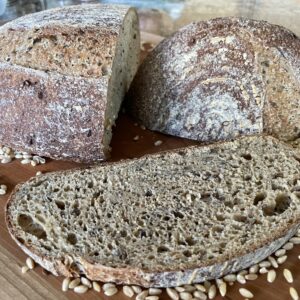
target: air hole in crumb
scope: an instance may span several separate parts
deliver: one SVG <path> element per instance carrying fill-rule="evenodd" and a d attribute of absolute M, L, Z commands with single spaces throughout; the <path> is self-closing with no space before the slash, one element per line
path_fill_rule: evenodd
<path fill-rule="evenodd" d="M 92 130 L 88 130 L 87 137 L 91 137 L 92 133 Z"/>
<path fill-rule="evenodd" d="M 102 65 L 101 68 L 102 76 L 104 76 L 108 75 L 108 69 L 107 65 Z"/>
<path fill-rule="evenodd" d="M 185 240 L 185 242 L 188 244 L 186 245 L 192 246 L 196 244 L 196 241 L 191 237 L 187 237 Z"/>
<path fill-rule="evenodd" d="M 163 219 L 165 221 L 169 221 L 170 219 L 170 217 L 168 216 L 164 216 Z"/>
<path fill-rule="evenodd" d="M 125 230 L 121 230 L 120 232 L 120 236 L 123 237 L 127 237 L 127 232 Z"/>
<path fill-rule="evenodd" d="M 192 255 L 192 254 L 189 250 L 185 250 L 183 253 L 184 256 L 187 257 L 191 257 Z"/>
<path fill-rule="evenodd" d="M 38 93 L 38 97 L 41 101 L 43 98 L 43 93 L 44 92 L 40 91 Z"/>
<path fill-rule="evenodd" d="M 17 237 L 17 240 L 22 244 L 26 243 L 25 242 L 23 238 Z"/>
<path fill-rule="evenodd" d="M 41 225 L 37 223 L 35 223 L 31 217 L 25 214 L 20 214 L 17 221 L 21 228 L 26 232 L 35 236 L 39 239 L 47 239 L 47 235 L 45 231 Z"/>
<path fill-rule="evenodd" d="M 154 260 L 155 258 L 155 256 L 154 255 L 150 255 L 146 258 L 148 258 L 148 260 Z"/>
<path fill-rule="evenodd" d="M 270 204 L 266 205 L 264 205 L 262 209 L 263 210 L 263 214 L 266 216 L 273 216 L 274 214 L 274 206 Z"/>
<path fill-rule="evenodd" d="M 43 248 L 48 251 L 52 251 L 51 247 L 50 247 L 46 245 L 42 245 Z"/>
<path fill-rule="evenodd" d="M 255 206 L 257 205 L 266 198 L 267 194 L 266 196 L 266 193 L 262 192 L 260 193 L 258 193 L 255 197 L 253 203 Z"/>
<path fill-rule="evenodd" d="M 135 33 L 133 36 L 133 39 L 136 39 L 137 35 Z"/>
<path fill-rule="evenodd" d="M 157 248 L 157 252 L 160 253 L 168 252 L 169 250 L 169 248 L 165 246 L 160 246 Z"/>
<path fill-rule="evenodd" d="M 246 181 L 250 181 L 252 179 L 251 175 L 245 175 L 244 180 Z"/>
<path fill-rule="evenodd" d="M 247 154 L 243 154 L 240 156 L 247 160 L 251 160 L 252 158 L 252 156 L 250 154 L 246 153 Z"/>
<path fill-rule="evenodd" d="M 232 201 L 228 200 L 224 202 L 224 204 L 226 207 L 233 208 L 234 205 Z"/>
<path fill-rule="evenodd" d="M 240 214 L 235 214 L 233 217 L 233 219 L 237 222 L 245 223 L 247 221 L 247 217 Z"/>
<path fill-rule="evenodd" d="M 77 238 L 75 234 L 73 233 L 69 233 L 67 237 L 67 242 L 71 244 L 71 245 L 75 245 L 77 242 Z"/>
<path fill-rule="evenodd" d="M 41 38 L 37 38 L 33 39 L 33 45 L 37 43 L 41 42 Z"/>
<path fill-rule="evenodd" d="M 195 38 L 191 38 L 188 42 L 188 46 L 192 46 L 196 43 L 196 39 Z"/>
<path fill-rule="evenodd" d="M 213 226 L 211 229 L 212 232 L 216 232 L 220 233 L 223 232 L 224 228 L 221 226 L 215 225 L 217 226 Z"/>
<path fill-rule="evenodd" d="M 233 223 L 232 225 L 231 223 L 231 227 L 236 230 L 239 231 L 240 231 L 241 228 L 240 225 L 236 224 Z"/>
<path fill-rule="evenodd" d="M 68 186 L 64 188 L 64 192 L 67 192 L 71 190 L 70 187 L 71 186 Z"/>
<path fill-rule="evenodd" d="M 183 151 L 178 151 L 178 155 L 182 156 L 186 156 L 186 153 Z"/>
<path fill-rule="evenodd" d="M 294 158 L 294 159 L 300 163 L 300 158 L 299 157 L 295 155 Z"/>
<path fill-rule="evenodd" d="M 220 214 L 217 214 L 216 217 L 217 220 L 220 221 L 224 221 L 225 220 L 225 216 Z"/>
<path fill-rule="evenodd" d="M 219 244 L 221 249 L 226 249 L 227 243 L 223 242 L 222 242 Z"/>
<path fill-rule="evenodd" d="M 275 200 L 276 204 L 274 211 L 276 211 L 274 212 L 280 214 L 287 210 L 289 208 L 291 201 L 289 195 L 283 193 L 278 195 L 277 196 Z"/>
<path fill-rule="evenodd" d="M 174 216 L 177 218 L 183 219 L 184 217 L 184 216 L 181 212 L 177 211 L 173 211 Z"/>
<path fill-rule="evenodd" d="M 65 203 L 63 201 L 59 200 L 55 200 L 55 203 L 58 208 L 62 210 L 66 209 L 65 208 Z"/>
<path fill-rule="evenodd" d="M 30 80 L 27 80 L 23 81 L 23 86 L 22 84 L 23 87 L 27 86 L 28 87 L 32 85 L 31 81 Z"/>
<path fill-rule="evenodd" d="M 145 194 L 146 197 L 149 197 L 153 195 L 152 191 L 148 190 Z"/>

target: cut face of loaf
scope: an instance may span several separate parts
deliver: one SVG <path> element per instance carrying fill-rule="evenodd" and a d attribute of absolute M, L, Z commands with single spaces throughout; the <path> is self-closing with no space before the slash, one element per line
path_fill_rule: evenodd
<path fill-rule="evenodd" d="M 294 141 L 300 137 L 300 39 L 285 28 L 264 22 L 237 18 L 221 18 L 212 20 L 190 24 L 160 43 L 141 65 L 130 90 L 128 98 L 132 114 L 150 129 L 182 137 L 208 142 L 232 139 L 238 136 L 265 132 L 285 141 Z"/>
<path fill-rule="evenodd" d="M 260 261 L 282 246 L 296 232 L 300 218 L 300 160 L 291 148 L 270 137 L 248 137 L 231 142 L 202 147 L 194 147 L 144 157 L 139 159 L 115 163 L 87 169 L 46 174 L 32 179 L 16 188 L 7 204 L 6 221 L 10 234 L 22 249 L 42 266 L 56 275 L 73 276 L 84 274 L 90 279 L 148 286 L 175 286 L 203 281 L 243 269 Z"/>
<path fill-rule="evenodd" d="M 139 61 L 140 41 L 137 15 L 134 9 L 124 6 L 102 5 L 81 5 L 49 10 L 22 17 L 0 27 L 0 136 L 1 142 L 11 147 L 47 156 L 89 162 L 103 159 L 108 155 L 111 136 L 111 129 L 117 117 L 121 103 L 136 71 Z"/>

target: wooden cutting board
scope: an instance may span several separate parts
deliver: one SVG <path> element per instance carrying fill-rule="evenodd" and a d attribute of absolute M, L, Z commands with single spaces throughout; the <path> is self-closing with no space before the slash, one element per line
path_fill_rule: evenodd
<path fill-rule="evenodd" d="M 58 170 L 70 169 L 76 167 L 84 167 L 84 165 L 71 162 L 48 160 L 46 164 L 35 167 L 23 165 L 15 159 L 12 163 L 0 165 L 0 183 L 8 185 L 8 194 L 4 196 L 0 196 L 0 300 L 13 299 L 19 300 L 26 299 L 34 300 L 37 299 L 84 299 L 88 300 L 97 299 L 126 300 L 126 298 L 121 291 L 116 296 L 110 297 L 91 291 L 83 295 L 78 295 L 71 291 L 65 293 L 61 291 L 62 278 L 47 274 L 39 267 L 25 274 L 21 274 L 21 266 L 25 264 L 26 256 L 17 246 L 10 237 L 7 231 L 4 220 L 4 213 L 5 205 L 10 193 L 15 185 L 26 180 L 35 175 L 37 171 L 48 172 Z M 111 144 L 113 149 L 111 160 L 116 161 L 121 159 L 137 157 L 148 153 L 152 153 L 164 150 L 188 146 L 197 144 L 196 142 L 164 135 L 146 130 L 144 130 L 137 124 L 125 113 L 120 113 L 116 126 L 114 130 L 113 139 Z M 243 299 L 238 292 L 238 288 L 245 287 L 252 291 L 256 299 L 267 300 L 277 300 L 290 299 L 289 292 L 289 287 L 293 286 L 300 291 L 300 262 L 297 257 L 300 253 L 300 246 L 295 246 L 294 249 L 288 252 L 288 261 L 277 270 L 277 278 L 275 282 L 271 284 L 267 282 L 266 275 L 260 275 L 257 280 L 250 282 L 243 286 L 237 283 L 232 286 L 228 287 L 228 294 L 223 298 L 219 296 L 215 298 L 216 300 L 225 299 Z M 292 272 L 294 276 L 294 284 L 288 284 L 284 279 L 282 275 L 283 268 L 289 268 Z M 143 34 L 143 39 L 154 44 L 158 43 L 162 38 L 149 34 Z M 161 140 L 162 144 L 158 146 L 153 145 L 157 140 Z M 140 136 L 137 141 L 132 140 L 136 136 Z M 144 48 L 149 49 L 149 44 L 145 44 Z M 165 294 L 160 298 L 169 299 Z"/>

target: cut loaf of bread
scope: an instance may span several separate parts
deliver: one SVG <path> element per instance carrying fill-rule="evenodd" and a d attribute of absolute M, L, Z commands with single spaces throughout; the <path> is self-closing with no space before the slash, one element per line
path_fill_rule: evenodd
<path fill-rule="evenodd" d="M 242 135 L 258 134 L 264 132 L 285 141 L 292 142 L 300 138 L 300 39 L 287 29 L 266 22 L 237 18 L 219 18 L 203 22 L 193 23 L 181 29 L 171 37 L 163 40 L 143 62 L 138 71 L 131 87 L 128 98 L 132 114 L 144 124 L 147 128 L 173 135 L 206 142 L 232 139 Z"/>
<path fill-rule="evenodd" d="M 91 5 L 73 6 L 44 11 L 19 18 L 0 27 L 0 142 L 19 150 L 24 150 L 45 156 L 88 162 L 104 159 L 109 153 L 109 145 L 111 138 L 111 129 L 117 116 L 124 95 L 127 91 L 138 66 L 140 46 L 137 14 L 134 9 L 125 6 L 99 5 Z"/>
<path fill-rule="evenodd" d="M 16 188 L 9 199 L 6 209 L 6 221 L 10 234 L 20 247 L 40 265 L 56 275 L 75 276 L 82 274 L 93 280 L 164 287 L 199 282 L 243 269 L 264 259 L 284 244 L 297 231 L 300 220 L 300 157 L 288 146 L 271 137 L 247 137 L 236 141 L 208 146 L 187 148 L 85 169 L 51 173 L 36 177 Z"/>

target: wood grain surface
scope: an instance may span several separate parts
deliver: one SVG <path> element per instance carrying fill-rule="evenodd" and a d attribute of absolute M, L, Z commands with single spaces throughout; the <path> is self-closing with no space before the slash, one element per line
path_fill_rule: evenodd
<path fill-rule="evenodd" d="M 35 167 L 23 165 L 17 160 L 0 166 L 0 183 L 8 185 L 8 193 L 0 198 L 0 300 L 13 299 L 29 299 L 33 300 L 38 299 L 84 299 L 88 300 L 97 299 L 126 300 L 126 298 L 121 291 L 121 287 L 119 287 L 120 292 L 116 296 L 110 297 L 105 296 L 102 292 L 100 294 L 94 291 L 90 291 L 83 295 L 76 294 L 72 291 L 64 292 L 61 291 L 61 285 L 63 278 L 54 276 L 45 272 L 39 266 L 23 275 L 21 272 L 21 266 L 25 264 L 26 256 L 17 246 L 10 237 L 7 231 L 4 220 L 4 211 L 5 205 L 10 193 L 15 185 L 26 180 L 35 175 L 37 171 L 47 172 L 78 167 L 84 167 L 84 165 L 70 162 L 60 161 L 56 161 L 47 159 L 47 164 Z M 111 144 L 113 149 L 111 161 L 116 161 L 121 159 L 137 157 L 150 153 L 197 144 L 196 142 L 164 135 L 146 130 L 144 130 L 124 112 L 119 115 Z M 237 290 L 243 286 L 252 291 L 255 296 L 254 299 L 263 300 L 278 300 L 291 299 L 289 295 L 289 287 L 294 286 L 300 294 L 300 262 L 297 257 L 300 253 L 300 246 L 295 246 L 292 250 L 288 252 L 288 260 L 284 265 L 277 269 L 277 278 L 275 282 L 271 284 L 267 282 L 266 275 L 260 275 L 258 279 L 243 285 L 237 283 L 232 286 L 228 287 L 228 294 L 223 298 L 217 295 L 216 300 L 225 299 L 229 300 L 244 299 Z M 282 273 L 283 268 L 289 268 L 292 272 L 294 276 L 294 284 L 288 284 L 284 279 Z M 156 44 L 161 38 L 147 35 L 147 39 Z M 153 145 L 156 140 L 161 140 L 163 143 L 159 146 Z M 163 293 L 162 300 L 169 298 Z M 139 139 L 135 142 L 133 138 L 138 135 Z M 144 48 L 148 49 L 147 44 Z"/>

